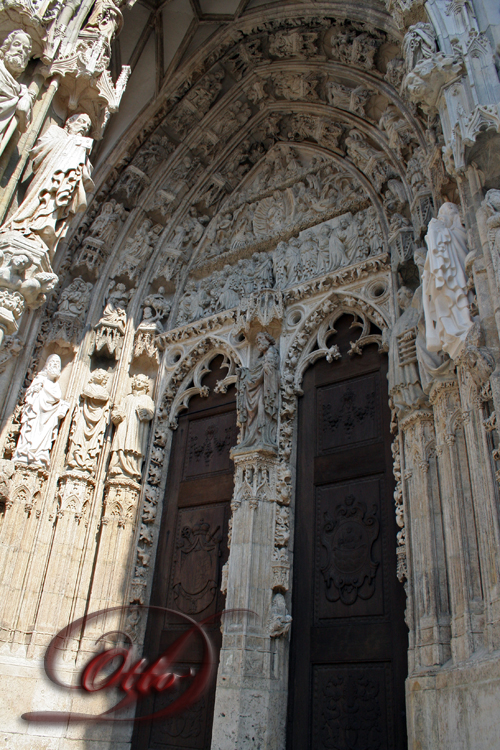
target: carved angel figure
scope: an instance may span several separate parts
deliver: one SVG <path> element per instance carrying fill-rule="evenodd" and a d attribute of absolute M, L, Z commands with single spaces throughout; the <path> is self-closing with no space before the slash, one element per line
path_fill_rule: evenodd
<path fill-rule="evenodd" d="M 466 291 L 467 279 L 465 272 L 465 261 L 467 254 L 466 233 L 461 221 L 457 206 L 452 203 L 445 203 L 439 210 L 437 219 L 431 219 L 425 239 L 428 249 L 423 276 L 423 303 L 426 327 L 426 345 L 428 350 L 432 352 L 444 351 L 453 358 L 457 356 L 463 345 L 467 333 L 472 324 Z"/>
<path fill-rule="evenodd" d="M 70 435 L 70 443 L 67 461 L 69 467 L 80 470 L 90 472 L 94 469 L 103 444 L 104 434 L 108 420 L 110 395 L 107 386 L 109 375 L 104 369 L 97 369 L 91 375 L 87 385 L 82 392 L 80 405 L 75 408 Z"/>
<path fill-rule="evenodd" d="M 254 365 L 249 368 L 241 368 L 237 388 L 238 419 L 241 429 L 241 441 L 238 448 L 263 447 L 275 447 L 276 443 L 280 380 L 279 367 L 279 357 L 274 338 L 266 332 L 260 332 L 256 338 L 256 345 L 260 354 Z"/>
<path fill-rule="evenodd" d="M 17 445 L 13 457 L 14 462 L 49 468 L 51 445 L 57 436 L 60 420 L 66 415 L 69 405 L 62 397 L 61 389 L 57 382 L 61 373 L 61 358 L 56 354 L 52 354 L 48 358 L 43 368 L 34 379 L 26 393 L 21 416 L 21 429 Z"/>
<path fill-rule="evenodd" d="M 41 136 L 31 152 L 34 177 L 28 187 L 24 200 L 8 221 L 2 227 L 2 231 L 17 230 L 28 236 L 38 236 L 48 248 L 52 258 L 58 242 L 64 235 L 73 216 L 85 210 L 87 205 L 86 192 L 95 188 L 90 176 L 92 166 L 87 158 L 94 141 L 86 136 L 89 131 L 91 122 L 87 114 L 79 114 L 69 118 L 64 128 L 53 125 Z"/>
<path fill-rule="evenodd" d="M 149 387 L 149 379 L 144 375 L 136 375 L 132 381 L 132 392 L 122 401 L 120 405 L 113 408 L 111 418 L 116 427 L 111 448 L 111 459 L 109 469 L 109 475 L 123 475 L 134 480 L 140 480 L 143 459 L 147 448 L 148 424 L 154 417 L 154 402 L 147 394 Z"/>

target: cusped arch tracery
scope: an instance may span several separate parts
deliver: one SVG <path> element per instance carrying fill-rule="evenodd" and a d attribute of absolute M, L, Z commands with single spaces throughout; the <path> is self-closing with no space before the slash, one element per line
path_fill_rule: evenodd
<path fill-rule="evenodd" d="M 217 383 L 214 390 L 224 394 L 230 386 L 236 383 L 236 368 L 242 364 L 238 353 L 224 340 L 215 336 L 208 336 L 195 344 L 186 352 L 166 381 L 166 386 L 162 396 L 158 414 L 160 420 L 167 420 L 170 429 L 177 429 L 178 416 L 181 411 L 188 408 L 189 402 L 194 395 L 208 398 L 209 388 L 201 382 L 205 375 L 210 372 L 210 364 L 219 354 L 224 357 L 221 367 L 227 370 L 225 377 Z"/>

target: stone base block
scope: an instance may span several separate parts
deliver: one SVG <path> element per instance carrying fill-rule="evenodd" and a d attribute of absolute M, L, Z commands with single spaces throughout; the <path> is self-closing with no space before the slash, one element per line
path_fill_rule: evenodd
<path fill-rule="evenodd" d="M 476 750 L 498 750 L 500 734 L 500 650 L 492 654 L 484 655 L 452 667 L 445 667 L 409 677 L 406 683 L 406 698 L 408 722 L 408 750 Z"/>

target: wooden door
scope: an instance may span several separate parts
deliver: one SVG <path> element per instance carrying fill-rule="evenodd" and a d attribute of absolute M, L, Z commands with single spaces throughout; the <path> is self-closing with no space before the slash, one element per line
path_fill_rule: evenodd
<path fill-rule="evenodd" d="M 365 348 L 362 356 L 346 354 L 357 332 L 349 327 L 353 318 L 345 316 L 335 325 L 338 332 L 329 344 L 338 343 L 343 358 L 331 364 L 322 359 L 306 372 L 298 412 L 298 465 L 293 588 L 293 619 L 291 643 L 288 750 L 403 750 L 406 746 L 404 681 L 407 673 L 407 631 L 404 621 L 405 592 L 396 577 L 396 528 L 394 508 L 390 426 L 390 414 L 387 402 L 386 356 L 379 354 L 375 344 Z"/>
<path fill-rule="evenodd" d="M 230 448 L 236 444 L 237 435 L 234 386 L 225 394 L 214 393 L 214 384 L 225 377 L 226 371 L 219 369 L 223 357 L 217 357 L 211 364 L 211 371 L 202 382 L 210 388 L 209 398 L 192 397 L 188 411 L 181 416 L 173 440 L 156 563 L 151 604 L 176 610 L 200 621 L 224 609 L 224 597 L 220 590 L 221 570 L 228 557 L 227 538 L 233 482 L 233 464 L 229 456 Z M 215 678 L 210 689 L 195 706 L 181 715 L 164 721 L 154 720 L 135 725 L 133 750 L 210 750 L 215 688 Z M 168 616 L 161 619 L 153 612 L 148 619 L 145 654 L 151 660 L 159 655 L 184 632 L 185 626 Z M 173 701 L 172 692 L 158 694 L 139 705 L 137 715 L 146 715 L 160 710 Z M 205 627 L 219 656 L 221 646 L 220 621 Z M 201 654 L 197 644 L 193 644 L 189 660 L 178 665 L 186 668 L 200 663 Z"/>

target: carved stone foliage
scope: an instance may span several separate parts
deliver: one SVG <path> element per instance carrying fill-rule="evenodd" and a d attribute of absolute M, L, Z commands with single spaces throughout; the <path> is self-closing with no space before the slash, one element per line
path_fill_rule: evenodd
<path fill-rule="evenodd" d="M 70 404 L 63 400 L 60 387 L 57 382 L 61 373 L 61 359 L 57 354 L 53 354 L 48 357 L 44 367 L 34 379 L 26 393 L 21 413 L 21 430 L 13 458 L 15 462 L 46 469 L 49 467 L 52 444 L 58 432 L 59 422 L 67 413 Z"/>
<path fill-rule="evenodd" d="M 399 436 L 396 437 L 391 446 L 393 461 L 393 472 L 396 485 L 394 492 L 396 522 L 400 530 L 397 533 L 397 547 L 396 551 L 397 559 L 397 576 L 399 581 L 402 582 L 408 577 L 407 563 L 406 536 L 402 479 L 400 444 Z"/>
<path fill-rule="evenodd" d="M 56 341 L 63 347 L 74 346 L 78 343 L 85 323 L 85 317 L 88 307 L 93 286 L 91 282 L 85 282 L 81 277 L 77 277 L 60 295 L 58 307 L 52 318 L 51 327 L 47 336 L 47 342 Z"/>
<path fill-rule="evenodd" d="M 123 343 L 123 339 L 127 318 L 126 311 L 131 293 L 126 288 L 124 284 L 111 281 L 108 290 L 106 297 L 106 302 L 102 316 L 95 328 L 93 348 L 94 352 L 102 352 L 111 358 L 119 359 Z"/>

